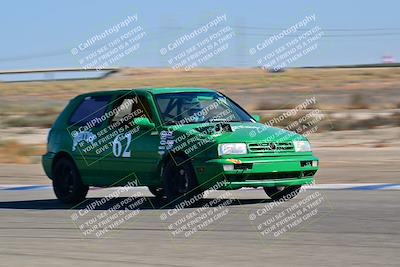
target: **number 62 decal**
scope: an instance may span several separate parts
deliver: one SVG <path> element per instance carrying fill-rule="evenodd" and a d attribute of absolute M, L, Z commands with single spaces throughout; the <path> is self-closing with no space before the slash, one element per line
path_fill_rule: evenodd
<path fill-rule="evenodd" d="M 117 135 L 113 141 L 112 146 L 113 153 L 115 157 L 131 157 L 130 145 L 132 137 L 131 138 L 131 133 L 127 133 L 124 137 L 123 134 L 121 134 Z M 125 148 L 123 150 L 123 144 L 122 146 L 121 140 L 123 139 L 126 138 L 127 140 Z"/>

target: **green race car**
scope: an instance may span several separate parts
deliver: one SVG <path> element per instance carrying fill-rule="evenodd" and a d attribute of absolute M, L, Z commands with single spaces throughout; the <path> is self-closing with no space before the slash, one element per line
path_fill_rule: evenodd
<path fill-rule="evenodd" d="M 152 88 L 148 89 L 122 90 L 98 92 L 83 94 L 72 99 L 57 119 L 49 132 L 47 152 L 42 158 L 42 164 L 47 175 L 52 181 L 57 198 L 66 203 L 77 203 L 85 199 L 89 186 L 108 187 L 130 185 L 147 186 L 156 197 L 165 198 L 169 201 L 199 194 L 208 189 L 238 189 L 244 187 L 263 187 L 268 196 L 275 200 L 292 198 L 298 193 L 301 186 L 313 182 L 313 177 L 318 169 L 318 159 L 313 156 L 310 145 L 306 138 L 298 134 L 259 123 L 257 116 L 252 117 L 240 106 L 223 94 L 210 89 L 192 88 Z"/>

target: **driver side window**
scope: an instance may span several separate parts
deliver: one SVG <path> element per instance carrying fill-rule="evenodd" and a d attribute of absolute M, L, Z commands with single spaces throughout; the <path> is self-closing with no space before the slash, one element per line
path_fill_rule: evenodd
<path fill-rule="evenodd" d="M 124 119 L 125 117 L 130 115 L 132 113 L 133 105 L 133 100 L 129 98 L 125 99 L 124 98 L 122 102 L 115 110 L 115 114 L 111 121 L 112 123 L 117 122 Z"/>
<path fill-rule="evenodd" d="M 111 125 L 119 122 L 125 124 L 131 122 L 135 118 L 143 117 L 147 117 L 151 121 L 153 121 L 151 111 L 148 102 L 146 98 L 142 96 L 128 96 L 118 101 L 113 110 L 114 115 L 111 119 Z"/>

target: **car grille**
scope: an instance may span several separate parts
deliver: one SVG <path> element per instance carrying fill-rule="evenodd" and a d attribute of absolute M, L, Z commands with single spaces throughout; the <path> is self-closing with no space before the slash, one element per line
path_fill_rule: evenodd
<path fill-rule="evenodd" d="M 294 152 L 294 147 L 292 142 L 272 142 L 268 143 L 249 143 L 248 145 L 248 149 L 250 153 L 269 153 L 290 152 Z"/>

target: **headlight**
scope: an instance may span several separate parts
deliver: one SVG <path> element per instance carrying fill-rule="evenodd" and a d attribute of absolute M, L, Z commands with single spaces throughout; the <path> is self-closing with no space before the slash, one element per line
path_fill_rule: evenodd
<path fill-rule="evenodd" d="M 293 141 L 294 147 L 296 152 L 304 152 L 311 151 L 311 146 L 309 142 L 307 141 Z"/>
<path fill-rule="evenodd" d="M 245 143 L 227 143 L 223 144 L 220 144 L 218 147 L 218 153 L 219 155 L 223 155 L 242 154 L 247 154 L 247 148 Z"/>

